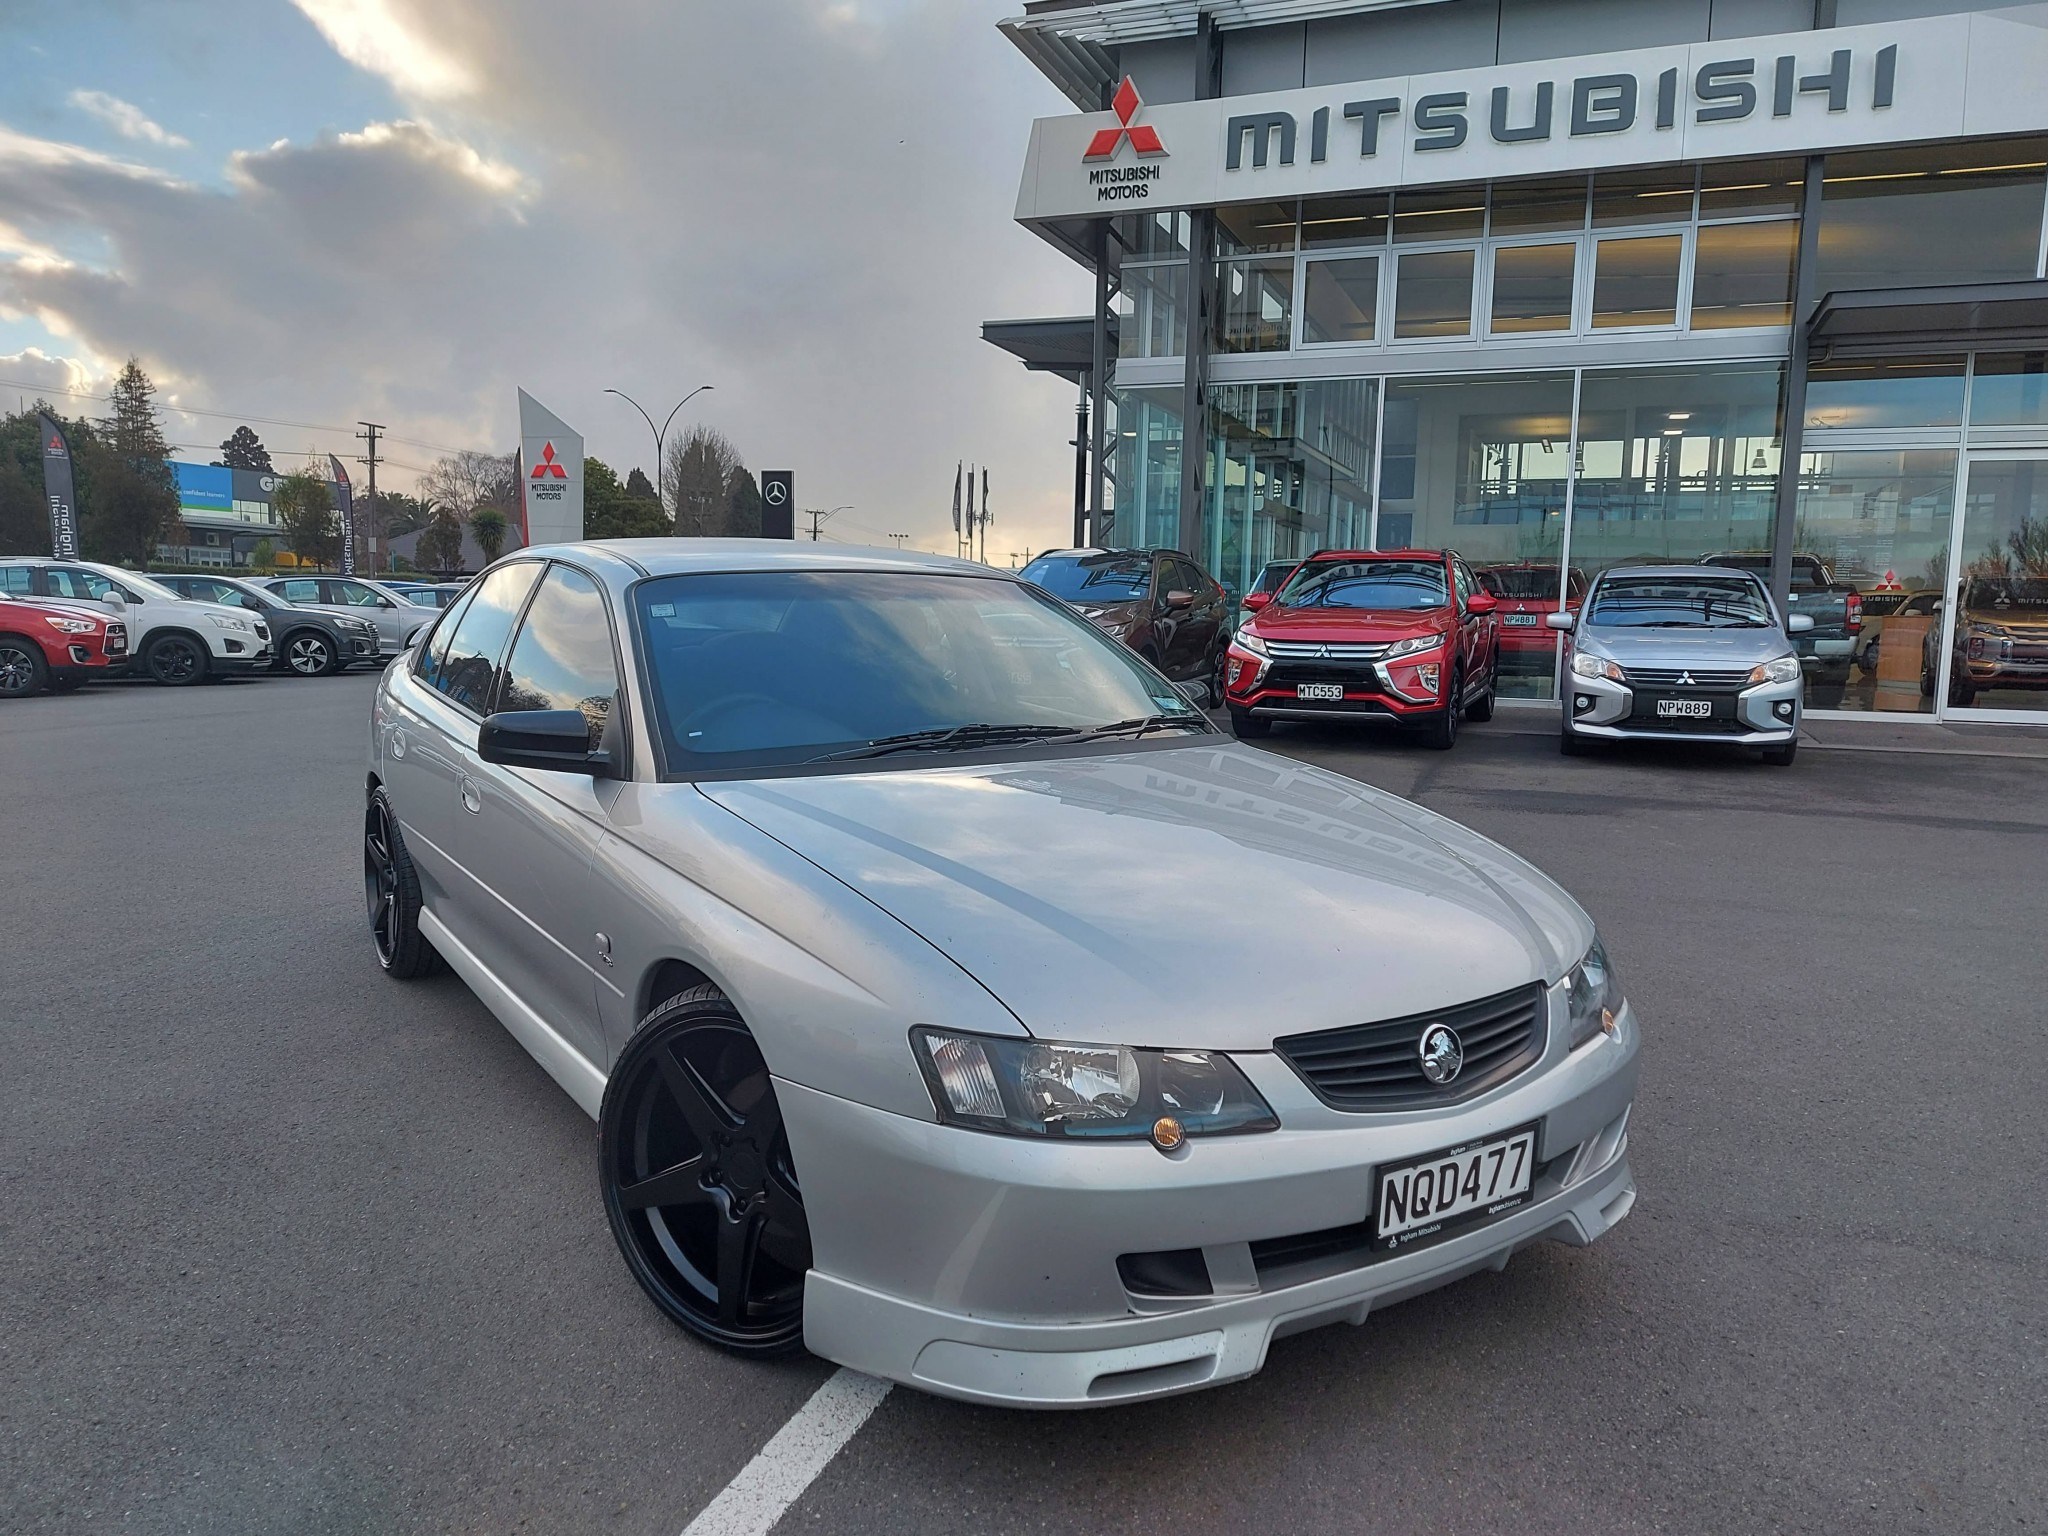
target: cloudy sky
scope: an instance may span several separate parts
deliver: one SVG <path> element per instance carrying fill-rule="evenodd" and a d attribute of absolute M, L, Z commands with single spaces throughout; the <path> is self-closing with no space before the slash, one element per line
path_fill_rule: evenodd
<path fill-rule="evenodd" d="M 48 389 L 102 392 L 109 372 L 134 353 L 173 403 L 302 425 L 256 427 L 274 452 L 355 450 L 342 427 L 366 417 L 389 425 L 395 464 L 422 468 L 447 447 L 510 448 L 521 384 L 586 434 L 589 450 L 622 469 L 653 460 L 648 428 L 604 387 L 627 390 L 659 418 L 695 384 L 714 384 L 686 413 L 731 435 L 752 467 L 794 467 L 803 506 L 854 505 L 829 527 L 843 540 L 878 543 L 891 531 L 948 550 L 955 461 L 989 464 L 996 511 L 990 554 L 1063 542 L 1071 504 L 1071 392 L 980 342 L 982 319 L 1084 311 L 1085 276 L 1010 221 L 1030 118 L 1070 109 L 994 28 L 1009 0 L 0 0 L 0 400 Z M 169 414 L 170 437 L 207 458 L 234 420 Z"/>

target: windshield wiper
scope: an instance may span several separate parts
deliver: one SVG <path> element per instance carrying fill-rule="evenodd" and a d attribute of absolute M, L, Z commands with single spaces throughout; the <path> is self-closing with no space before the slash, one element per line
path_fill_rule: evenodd
<path fill-rule="evenodd" d="M 878 757 L 909 751 L 962 749 L 971 747 L 1070 735 L 1073 728 L 1061 725 L 1029 723 L 1007 724 L 970 723 L 948 728 L 935 728 L 875 739 L 861 746 L 820 756 L 807 761 L 823 762 Z"/>
<path fill-rule="evenodd" d="M 1191 729 L 1201 728 L 1205 722 L 1198 716 L 1178 714 L 1156 714 L 1118 722 L 1108 725 L 1076 732 L 1060 739 L 1069 741 L 1083 742 L 1127 736 L 1135 739 L 1152 731 L 1169 727 Z"/>

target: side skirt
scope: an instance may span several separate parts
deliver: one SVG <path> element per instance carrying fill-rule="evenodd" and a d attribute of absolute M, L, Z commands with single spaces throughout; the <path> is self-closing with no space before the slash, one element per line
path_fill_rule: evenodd
<path fill-rule="evenodd" d="M 594 1121 L 599 1115 L 607 1078 L 539 1016 L 500 982 L 478 957 L 451 934 L 432 912 L 422 907 L 419 916 L 420 929 L 441 956 L 537 1062 Z"/>

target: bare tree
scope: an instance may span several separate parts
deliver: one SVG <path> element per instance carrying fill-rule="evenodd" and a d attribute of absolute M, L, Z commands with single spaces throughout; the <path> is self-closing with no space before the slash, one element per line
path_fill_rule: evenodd
<path fill-rule="evenodd" d="M 457 511 L 458 516 L 465 516 L 481 505 L 509 509 L 517 503 L 517 482 L 514 455 L 465 451 L 439 459 L 420 479 L 419 488 L 422 500 Z"/>
<path fill-rule="evenodd" d="M 663 471 L 663 485 L 675 510 L 675 528 L 678 535 L 700 537 L 719 536 L 727 532 L 730 484 L 735 473 L 745 468 L 737 447 L 716 429 L 697 425 L 669 449 Z"/>

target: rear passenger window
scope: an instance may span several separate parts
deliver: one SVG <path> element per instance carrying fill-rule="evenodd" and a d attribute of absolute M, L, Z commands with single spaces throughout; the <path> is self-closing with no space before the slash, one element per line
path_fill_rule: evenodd
<path fill-rule="evenodd" d="M 499 663 L 519 612 L 539 571 L 538 564 L 528 561 L 500 567 L 481 582 L 467 608 L 455 616 L 451 636 L 437 663 L 430 653 L 428 670 L 423 668 L 422 679 L 462 707 L 479 715 L 487 713 Z"/>
<path fill-rule="evenodd" d="M 29 595 L 32 589 L 32 572 L 30 567 L 0 567 L 0 591 L 21 595 Z"/>
<path fill-rule="evenodd" d="M 319 583 L 314 580 L 286 580 L 276 588 L 286 602 L 293 604 L 319 604 L 322 600 Z"/>
<path fill-rule="evenodd" d="M 499 711 L 579 710 L 586 718 L 589 751 L 599 751 L 615 704 L 619 683 L 605 600 L 596 583 L 579 571 L 557 564 L 551 568 L 529 606 L 505 668 L 505 676 L 495 708 Z"/>

